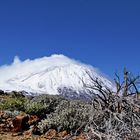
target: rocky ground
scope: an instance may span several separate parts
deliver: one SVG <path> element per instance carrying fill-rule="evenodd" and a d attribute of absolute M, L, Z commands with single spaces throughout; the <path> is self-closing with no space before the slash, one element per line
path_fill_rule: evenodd
<path fill-rule="evenodd" d="M 29 96 L 25 96 L 21 93 L 13 92 L 9 94 L 0 91 L 0 140 L 140 140 L 140 98 L 133 96 L 122 97 L 115 95 L 111 93 L 103 93 L 103 96 L 98 96 L 94 98 L 93 102 L 85 102 L 78 100 L 69 100 L 58 96 L 42 95 L 34 97 Z"/>
<path fill-rule="evenodd" d="M 74 140 L 86 140 L 86 136 L 84 133 L 80 133 L 77 135 L 70 134 L 70 131 L 65 130 L 59 131 L 54 128 L 43 129 L 43 132 L 41 133 L 37 126 L 39 122 L 45 118 L 47 110 L 51 110 L 51 112 L 53 112 L 52 108 L 54 107 L 52 106 L 56 106 L 54 102 L 50 102 L 53 101 L 57 101 L 53 98 L 49 97 L 45 98 L 45 102 L 47 102 L 48 107 L 46 107 L 46 103 L 45 105 L 41 103 L 40 98 L 39 101 L 37 96 L 37 100 L 33 101 L 33 103 L 29 102 L 33 97 L 27 97 L 19 93 L 14 92 L 9 94 L 5 93 L 2 91 L 0 91 L 0 140 L 53 140 L 51 139 L 60 140 L 69 140 L 67 139 Z M 44 97 L 41 97 L 41 101 L 43 99 L 44 101 Z M 60 100 L 57 98 L 56 98 L 56 99 Z M 44 107 L 43 109 L 41 108 Z"/>
<path fill-rule="evenodd" d="M 73 136 L 67 133 L 67 131 L 63 131 L 58 133 L 55 129 L 50 129 L 46 132 L 44 134 L 40 134 L 37 129 L 36 126 L 36 125 L 39 120 L 39 119 L 36 115 L 32 115 L 22 114 L 15 116 L 17 117 L 12 117 L 8 116 L 7 112 L 1 111 L 0 114 L 0 140 L 53 140 L 51 139 L 58 140 L 68 139 L 75 140 L 86 140 L 86 135 L 82 134 L 81 134 L 78 136 Z"/>

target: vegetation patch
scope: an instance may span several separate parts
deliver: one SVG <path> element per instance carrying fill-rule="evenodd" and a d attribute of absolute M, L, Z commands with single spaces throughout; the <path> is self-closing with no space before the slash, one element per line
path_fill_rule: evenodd
<path fill-rule="evenodd" d="M 16 116 L 22 111 L 26 113 L 27 117 L 29 117 L 29 123 L 26 119 L 26 124 L 34 124 L 31 126 L 29 131 L 35 134 L 44 134 L 48 131 L 53 129 L 53 131 L 58 133 L 64 131 L 68 132 L 72 136 L 74 136 L 85 133 L 87 139 L 92 139 L 115 140 L 113 139 L 121 140 L 128 139 L 134 140 L 138 140 L 140 136 L 140 98 L 139 93 L 140 77 L 135 77 L 131 76 L 124 70 L 124 80 L 121 82 L 120 78 L 116 74 L 115 84 L 116 82 L 116 90 L 115 92 L 108 88 L 104 86 L 104 84 L 97 79 L 92 79 L 93 85 L 85 85 L 88 91 L 94 95 L 94 98 L 89 102 L 77 100 L 69 100 L 59 96 L 42 95 L 34 97 L 29 96 L 25 96 L 20 93 L 12 92 L 11 94 L 3 93 L 0 96 L 0 110 L 7 110 L 0 118 L 0 128 L 4 126 L 4 130 L 6 130 L 5 125 L 2 123 L 6 122 L 6 127 L 8 123 L 10 125 L 8 117 L 5 117 L 7 121 L 4 121 L 4 116 L 10 116 L 20 118 L 22 117 Z M 97 90 L 99 94 L 94 94 L 95 90 Z"/>

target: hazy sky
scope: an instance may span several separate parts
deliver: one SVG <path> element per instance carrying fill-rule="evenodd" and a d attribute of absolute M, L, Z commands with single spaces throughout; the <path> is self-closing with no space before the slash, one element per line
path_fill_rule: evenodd
<path fill-rule="evenodd" d="M 127 0 L 70 0 L 0 0 L 0 65 L 12 63 L 14 56 L 18 55 L 22 60 L 29 59 L 27 58 L 33 59 L 38 57 L 47 56 L 54 54 L 63 54 L 67 56 L 81 61 L 92 65 L 98 68 L 106 74 L 112 77 L 115 71 L 121 71 L 125 65 L 130 71 L 136 73 L 140 72 L 140 1 L 132 0 L 131 1 Z"/>

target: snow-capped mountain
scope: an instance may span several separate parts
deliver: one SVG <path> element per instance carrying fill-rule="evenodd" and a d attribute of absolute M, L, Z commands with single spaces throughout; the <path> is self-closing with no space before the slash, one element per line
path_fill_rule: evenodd
<path fill-rule="evenodd" d="M 13 90 L 20 91 L 26 91 L 30 93 L 39 94 L 54 94 L 52 95 L 62 94 L 66 96 L 78 96 L 82 95 L 86 96 L 86 95 L 90 96 L 86 92 L 83 82 L 86 83 L 90 84 L 91 81 L 89 76 L 87 73 L 88 71 L 93 78 L 97 78 L 103 82 L 107 87 L 112 88 L 113 88 L 113 86 L 112 82 L 103 76 L 97 69 L 92 67 L 93 66 L 86 65 L 62 55 L 51 55 L 53 56 L 40 58 L 33 60 L 29 60 L 29 59 L 22 62 L 20 61 L 18 57 L 15 57 L 14 62 L 10 65 L 1 66 L 0 69 L 0 89 L 5 90 L 9 90 L 9 91 Z"/>

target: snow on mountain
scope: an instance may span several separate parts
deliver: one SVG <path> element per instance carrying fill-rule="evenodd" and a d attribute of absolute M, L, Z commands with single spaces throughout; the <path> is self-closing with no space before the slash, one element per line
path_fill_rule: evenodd
<path fill-rule="evenodd" d="M 11 91 L 12 90 L 21 91 L 25 91 L 30 93 L 39 94 L 54 94 L 52 95 L 60 94 L 64 94 L 67 96 L 78 96 L 82 95 L 87 94 L 85 91 L 82 80 L 86 83 L 90 83 L 91 82 L 87 72 L 89 72 L 93 78 L 97 78 L 103 82 L 107 87 L 112 88 L 113 88 L 113 86 L 112 82 L 103 76 L 97 69 L 92 67 L 93 66 L 86 65 L 62 55 L 51 55 L 53 56 L 40 58 L 33 60 L 29 60 L 29 59 L 22 62 L 18 57 L 15 57 L 14 62 L 10 65 L 1 66 L 0 69 L 0 89 L 5 90 Z"/>

